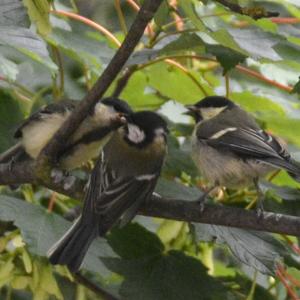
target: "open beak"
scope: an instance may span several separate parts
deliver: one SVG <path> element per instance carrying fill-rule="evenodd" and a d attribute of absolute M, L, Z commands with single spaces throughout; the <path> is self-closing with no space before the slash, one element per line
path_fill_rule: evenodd
<path fill-rule="evenodd" d="M 117 124 L 121 126 L 126 124 L 127 122 L 126 116 L 127 116 L 126 114 L 122 113 L 118 113 L 114 118 L 114 122 L 118 123 Z"/>
<path fill-rule="evenodd" d="M 185 108 L 188 110 L 182 114 L 192 116 L 197 112 L 197 108 L 193 105 L 185 105 Z"/>

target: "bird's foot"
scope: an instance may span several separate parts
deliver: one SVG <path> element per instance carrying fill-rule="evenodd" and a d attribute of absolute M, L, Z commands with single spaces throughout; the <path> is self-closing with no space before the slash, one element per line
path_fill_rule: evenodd
<path fill-rule="evenodd" d="M 72 175 L 67 175 L 69 176 L 65 177 L 64 182 L 64 189 L 67 190 L 71 189 L 76 181 L 76 177 Z"/>
<path fill-rule="evenodd" d="M 257 201 L 256 210 L 256 214 L 258 218 L 259 219 L 263 219 L 264 210 L 263 203 L 262 199 L 260 197 Z"/>
<path fill-rule="evenodd" d="M 8 163 L 8 168 L 9 172 L 12 172 L 15 162 L 16 164 L 16 160 L 13 156 L 10 161 Z"/>
<path fill-rule="evenodd" d="M 54 168 L 53 170 L 52 168 L 51 175 L 52 180 L 53 178 L 54 183 L 60 183 L 64 180 L 65 176 L 64 171 L 63 171 L 59 169 Z"/>
<path fill-rule="evenodd" d="M 198 204 L 200 209 L 200 211 L 202 214 L 205 208 L 205 204 L 207 196 L 206 192 L 205 194 L 202 195 L 197 201 Z"/>

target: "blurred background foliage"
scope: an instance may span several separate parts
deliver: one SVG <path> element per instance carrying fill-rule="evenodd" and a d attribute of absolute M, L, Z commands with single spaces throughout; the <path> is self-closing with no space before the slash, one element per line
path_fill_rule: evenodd
<path fill-rule="evenodd" d="M 0 186 L 0 299 L 177 299 L 300 299 L 300 279 L 298 238 L 203 224 L 188 224 L 176 221 L 136 217 L 134 223 L 121 230 L 115 229 L 104 239 L 98 239 L 91 248 L 85 260 L 81 275 L 71 275 L 65 267 L 50 267 L 45 256 L 48 249 L 71 224 L 63 216 L 81 202 L 38 186 L 23 185 L 15 191 Z M 263 128 L 281 137 L 294 157 L 300 161 L 300 106 L 299 102 L 300 84 L 300 2 L 296 0 L 228 1 L 250 9 L 255 16 L 260 8 L 279 13 L 279 17 L 255 20 L 251 17 L 234 13 L 218 3 L 227 1 L 165 0 L 147 30 L 119 79 L 131 75 L 120 96 L 137 110 L 146 109 L 157 110 L 168 118 L 170 123 L 169 154 L 156 191 L 166 197 L 195 200 L 208 185 L 195 168 L 189 156 L 189 138 L 192 128 L 189 118 L 181 115 L 184 110 L 183 105 L 195 102 L 207 95 L 227 95 L 256 117 Z M 13 133 L 18 124 L 40 106 L 65 98 L 82 99 L 104 69 L 123 39 L 142 1 L 76 0 L 0 0 L 0 153 L 14 144 Z M 283 171 L 261 183 L 266 193 L 265 210 L 296 215 L 300 214 L 300 187 Z M 237 191 L 219 190 L 210 201 L 251 209 L 255 206 L 256 194 L 251 188 Z M 106 94 L 113 94 L 121 83 L 117 79 Z M 91 169 L 88 165 L 83 169 L 85 173 Z"/>

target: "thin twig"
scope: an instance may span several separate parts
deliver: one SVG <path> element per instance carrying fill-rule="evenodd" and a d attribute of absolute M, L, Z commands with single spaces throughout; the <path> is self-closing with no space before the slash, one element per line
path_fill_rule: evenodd
<path fill-rule="evenodd" d="M 228 72 L 224 75 L 225 81 L 226 93 L 226 97 L 229 98 L 230 98 L 230 84 Z"/>
<path fill-rule="evenodd" d="M 60 52 L 58 48 L 59 47 L 53 46 L 52 45 L 52 49 L 55 56 L 56 63 L 58 64 L 59 70 L 59 95 L 60 99 L 61 97 L 64 93 L 64 70 L 61 53 Z"/>
<path fill-rule="evenodd" d="M 122 11 L 120 0 L 114 0 L 114 3 L 117 13 L 120 25 L 122 30 L 125 35 L 127 34 L 127 28 L 126 23 L 123 12 Z"/>
<path fill-rule="evenodd" d="M 119 47 L 121 44 L 119 41 L 111 32 L 101 25 L 89 19 L 75 13 L 70 12 L 66 11 L 58 10 L 52 10 L 49 12 L 56 15 L 65 16 L 74 19 L 75 19 L 92 27 L 101 32 L 112 41 L 115 45 Z"/>
<path fill-rule="evenodd" d="M 101 297 L 101 299 L 108 300 L 119 300 L 119 298 L 118 298 L 113 295 L 109 293 L 105 290 L 101 288 L 93 282 L 86 277 L 79 273 L 73 273 L 73 277 L 75 278 L 76 282 L 84 286 L 93 292 Z"/>

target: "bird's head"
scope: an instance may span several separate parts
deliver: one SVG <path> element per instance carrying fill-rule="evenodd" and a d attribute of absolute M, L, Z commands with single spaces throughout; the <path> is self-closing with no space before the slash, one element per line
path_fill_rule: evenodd
<path fill-rule="evenodd" d="M 228 109 L 230 109 L 236 106 L 232 101 L 224 97 L 218 96 L 209 96 L 192 105 L 187 105 L 185 106 L 188 111 L 184 113 L 193 117 L 197 123 L 203 120 L 207 120 L 212 118 L 218 115 Z"/>
<path fill-rule="evenodd" d="M 121 126 L 125 124 L 127 122 L 126 117 L 128 115 L 132 113 L 133 112 L 131 108 L 128 104 L 128 103 L 120 99 L 112 97 L 108 97 L 103 99 L 99 101 L 98 102 L 95 107 L 93 113 L 92 113 L 96 120 L 98 120 L 108 125 L 113 124 L 117 126 Z"/>
<path fill-rule="evenodd" d="M 154 143 L 161 144 L 159 143 L 165 144 L 168 132 L 167 124 L 163 118 L 155 112 L 149 111 L 142 111 L 134 113 L 127 116 L 127 124 L 122 128 L 124 128 L 123 132 L 125 141 L 130 145 L 135 147 L 142 148 Z"/>

